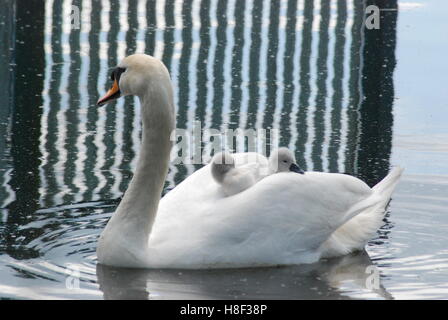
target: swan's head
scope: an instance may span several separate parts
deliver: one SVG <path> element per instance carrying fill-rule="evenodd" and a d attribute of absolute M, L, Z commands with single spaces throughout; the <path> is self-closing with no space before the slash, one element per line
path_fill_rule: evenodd
<path fill-rule="evenodd" d="M 145 96 L 148 92 L 148 89 L 154 81 L 169 81 L 169 75 L 167 69 L 160 60 L 145 54 L 133 54 L 123 59 L 111 73 L 112 86 L 105 95 L 105 96 L 98 100 L 97 105 L 103 105 L 113 101 L 122 96 L 133 95 L 141 97 Z"/>
<path fill-rule="evenodd" d="M 223 180 L 226 174 L 235 167 L 235 161 L 233 157 L 230 153 L 226 152 L 221 152 L 216 154 L 213 158 L 211 162 L 211 172 L 213 177 L 218 183 L 222 183 Z"/>
<path fill-rule="evenodd" d="M 296 164 L 296 160 L 293 153 L 288 149 L 282 146 L 281 148 L 274 150 L 269 158 L 269 166 L 272 172 L 288 172 L 290 171 L 302 174 L 305 172 Z"/>

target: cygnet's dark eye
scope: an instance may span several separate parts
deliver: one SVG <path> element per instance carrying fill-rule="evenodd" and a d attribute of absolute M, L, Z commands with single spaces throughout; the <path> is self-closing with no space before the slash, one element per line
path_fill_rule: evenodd
<path fill-rule="evenodd" d="M 288 161 L 287 160 L 283 160 L 284 163 L 288 163 Z"/>

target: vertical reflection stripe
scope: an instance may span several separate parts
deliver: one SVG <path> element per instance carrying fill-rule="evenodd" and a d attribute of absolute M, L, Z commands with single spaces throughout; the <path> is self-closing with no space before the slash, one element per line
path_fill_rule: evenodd
<path fill-rule="evenodd" d="M 221 130 L 223 132 L 229 127 L 230 113 L 230 106 L 232 99 L 232 66 L 234 43 L 235 15 L 235 0 L 230 0 L 227 2 L 226 15 L 227 20 L 226 31 L 226 44 L 224 54 L 223 68 L 224 76 L 224 87 L 222 99 L 223 99 L 222 103 Z M 224 149 L 229 149 L 228 141 L 225 141 Z"/>
<path fill-rule="evenodd" d="M 97 90 L 100 96 L 104 95 L 106 91 L 106 85 L 108 78 L 108 34 L 110 30 L 110 24 L 109 19 L 111 7 L 109 0 L 101 0 L 102 7 L 101 23 L 99 41 L 99 50 L 100 70 L 97 79 Z M 94 143 L 96 146 L 96 158 L 94 170 L 95 175 L 98 181 L 98 184 L 94 190 L 94 200 L 98 200 L 101 196 L 100 192 L 106 185 L 107 181 L 102 169 L 105 163 L 105 157 L 106 147 L 102 141 L 104 140 L 105 132 L 106 110 L 107 106 L 97 108 L 98 116 L 95 127 L 96 129 Z"/>
<path fill-rule="evenodd" d="M 284 107 L 284 93 L 285 89 L 284 74 L 284 66 L 285 50 L 286 42 L 287 6 L 287 0 L 281 0 L 280 3 L 279 16 L 278 37 L 279 39 L 278 50 L 276 54 L 276 78 L 277 88 L 275 105 L 274 120 L 272 127 L 276 129 L 280 129 L 280 123 L 281 113 Z"/>
<path fill-rule="evenodd" d="M 241 70 L 242 84 L 242 95 L 240 111 L 239 116 L 239 123 L 238 127 L 242 129 L 246 128 L 248 108 L 249 102 L 249 90 L 250 76 L 249 72 L 250 62 L 250 53 L 252 34 L 251 36 L 252 28 L 252 17 L 253 3 L 252 1 L 248 1 L 245 8 L 244 15 L 244 42 L 242 60 Z M 239 152 L 245 152 L 244 140 L 239 139 L 237 150 Z"/>
<path fill-rule="evenodd" d="M 336 22 L 335 16 L 336 6 L 336 0 L 331 0 L 329 4 L 328 40 L 328 55 L 326 63 L 327 77 L 325 86 L 326 86 L 325 112 L 324 117 L 324 132 L 322 153 L 321 157 L 323 165 L 321 170 L 329 172 L 330 171 L 329 162 L 329 148 L 330 138 L 332 130 L 331 115 L 331 99 L 334 95 L 334 89 L 332 86 L 332 81 L 334 76 L 333 71 L 332 65 L 334 61 L 333 57 L 334 53 L 335 36 L 330 30 L 335 28 Z"/>
<path fill-rule="evenodd" d="M 255 128 L 262 128 L 262 125 L 264 116 L 264 112 L 266 108 L 267 85 L 268 73 L 267 75 L 268 51 L 269 32 L 270 0 L 263 0 L 262 16 L 261 21 L 261 40 L 259 62 L 260 63 L 259 70 L 259 94 L 256 121 Z M 261 141 L 259 141 L 258 150 L 261 150 Z"/>
<path fill-rule="evenodd" d="M 218 23 L 216 15 L 217 7 L 217 0 L 211 0 L 210 9 L 210 29 L 209 33 L 210 37 L 210 43 L 209 54 L 207 60 L 207 92 L 206 90 L 207 97 L 205 115 L 204 122 L 202 126 L 203 129 L 207 130 L 211 127 L 213 110 L 214 90 L 214 83 L 215 79 L 213 69 L 215 62 L 215 57 L 217 46 L 217 29 Z M 203 139 L 205 143 L 203 154 L 208 155 L 211 153 L 211 144 L 208 142 L 211 137 L 204 132 Z"/>
<path fill-rule="evenodd" d="M 118 99 L 115 105 L 115 127 L 113 140 L 114 142 L 114 160 L 110 170 L 114 178 L 110 191 L 113 197 L 117 198 L 121 196 L 120 186 L 122 179 L 121 165 L 124 158 L 122 149 L 123 145 L 124 123 L 124 112 L 126 99 Z M 118 20 L 120 28 L 117 37 L 117 50 L 116 55 L 118 64 L 126 55 L 126 50 L 127 46 L 126 39 L 126 35 L 129 29 L 128 20 L 128 3 L 125 1 L 121 1 L 119 8 L 119 16 Z"/>
<path fill-rule="evenodd" d="M 80 45 L 81 66 L 79 73 L 78 90 L 80 99 L 78 113 L 79 133 L 76 144 L 78 152 L 78 156 L 75 162 L 75 184 L 78 188 L 78 192 L 75 196 L 75 202 L 80 202 L 84 199 L 84 194 L 87 190 L 87 185 L 85 175 L 85 163 L 87 159 L 86 137 L 88 133 L 87 130 L 87 109 L 89 105 L 88 97 L 86 96 L 89 70 L 90 62 L 90 48 L 88 40 L 88 36 L 91 30 L 91 23 L 90 19 L 91 13 L 91 0 L 83 0 L 82 3 L 81 24 Z"/>
<path fill-rule="evenodd" d="M 156 0 L 156 33 L 155 42 L 154 57 L 159 58 L 157 59 L 162 59 L 164 45 L 163 38 L 163 33 L 165 29 L 165 0 Z"/>
<path fill-rule="evenodd" d="M 297 125 L 298 121 L 299 101 L 299 97 L 300 85 L 299 81 L 300 57 L 301 51 L 300 38 L 301 34 L 300 32 L 303 28 L 303 24 L 304 18 L 303 14 L 304 6 L 304 0 L 297 1 L 297 10 L 298 16 L 296 20 L 295 31 L 295 40 L 293 61 L 294 65 L 293 70 L 293 90 L 292 105 L 293 103 L 290 120 L 291 139 L 289 143 L 289 149 L 303 154 L 303 150 L 296 150 L 296 142 L 298 139 L 298 130 Z M 300 162 L 299 165 L 304 166 Z"/>
<path fill-rule="evenodd" d="M 62 21 L 61 47 L 63 63 L 62 68 L 60 85 L 58 91 L 60 96 L 59 109 L 56 116 L 57 126 L 57 135 L 56 144 L 58 152 L 58 160 L 54 167 L 55 171 L 55 177 L 59 192 L 54 195 L 53 202 L 56 204 L 63 204 L 63 196 L 70 190 L 65 186 L 64 177 L 65 167 L 67 160 L 67 150 L 66 146 L 67 128 L 66 113 L 69 107 L 69 101 L 70 97 L 68 92 L 70 63 L 71 63 L 70 54 L 71 49 L 70 48 L 69 39 L 71 31 L 70 21 L 66 19 Z M 71 9 L 71 0 L 64 0 L 62 6 L 62 14 L 69 17 Z"/>
<path fill-rule="evenodd" d="M 365 42 L 364 32 L 359 31 L 359 42 L 360 40 L 359 50 L 358 57 L 359 55 L 358 76 L 358 85 L 359 99 L 355 111 L 357 115 L 356 121 L 351 125 L 357 127 L 355 140 L 353 143 L 355 147 L 354 157 L 353 162 L 353 173 L 358 175 L 358 167 L 359 169 L 358 161 L 358 157 L 360 150 L 361 118 L 361 105 L 364 98 L 363 87 L 362 88 L 363 75 L 362 75 L 364 64 L 363 52 L 364 50 L 364 40 Z M 361 30 L 364 23 L 364 17 L 361 13 L 358 17 L 359 22 L 357 26 Z M 360 3 L 358 12 L 362 13 L 366 12 L 365 7 L 366 7 L 365 3 Z"/>
<path fill-rule="evenodd" d="M 182 0 L 175 0 L 174 5 L 174 47 L 170 65 L 171 67 L 170 71 L 171 79 L 173 83 L 174 105 L 177 114 L 178 107 L 179 97 L 179 65 L 182 52 L 183 45 L 182 34 L 183 25 L 182 12 Z M 175 187 L 175 182 L 174 177 L 176 176 L 177 170 L 176 165 L 171 164 L 169 170 L 166 180 L 167 180 L 168 184 L 167 188 L 171 189 Z M 174 146 L 171 155 L 172 160 L 176 157 L 178 151 L 175 144 Z"/>
<path fill-rule="evenodd" d="M 140 149 L 141 137 L 140 139 L 141 125 L 141 121 L 140 117 L 141 107 L 138 97 L 134 97 L 134 116 L 132 132 L 132 148 L 134 156 L 131 160 L 130 167 L 135 168 L 137 164 L 138 154 Z M 147 48 L 146 49 L 146 44 L 145 33 L 148 26 L 147 19 L 147 0 L 139 0 L 138 5 L 138 29 L 136 43 L 136 53 L 145 53 Z"/>
<path fill-rule="evenodd" d="M 350 170 L 346 164 L 346 153 L 347 147 L 349 126 L 348 119 L 348 112 L 350 105 L 352 97 L 350 95 L 350 71 L 351 67 L 350 58 L 350 49 L 352 45 L 351 29 L 353 28 L 353 2 L 351 0 L 347 1 L 348 10 L 348 14 L 346 26 L 345 31 L 345 38 L 348 39 L 345 47 L 344 58 L 344 80 L 343 97 L 344 97 L 342 106 L 341 127 L 341 143 L 340 147 L 338 151 L 338 156 L 339 160 L 338 165 L 339 172 L 350 172 Z"/>
<path fill-rule="evenodd" d="M 314 130 L 314 137 L 312 143 L 312 162 L 316 171 L 323 171 L 323 162 L 322 155 L 325 132 L 329 129 L 325 127 L 325 120 L 327 96 L 327 87 L 326 87 L 328 75 L 327 63 L 328 57 L 329 32 L 328 32 L 330 17 L 330 1 L 321 1 L 320 6 L 320 17 L 318 35 L 317 39 L 319 39 L 316 53 L 317 57 L 316 64 L 316 95 L 313 101 L 315 110 L 313 114 L 314 118 L 313 124 Z"/>
<path fill-rule="evenodd" d="M 307 140 L 306 140 L 304 153 L 307 169 L 311 171 L 315 169 L 312 157 L 312 145 L 315 135 L 314 136 L 315 130 L 314 122 L 316 107 L 315 103 L 317 92 L 317 88 L 316 81 L 317 83 L 318 47 L 319 41 L 318 34 L 320 26 L 321 17 L 320 12 L 320 0 L 314 0 L 313 9 L 313 21 L 311 27 L 312 33 L 311 44 L 310 67 L 310 77 L 309 81 L 310 91 L 310 96 L 308 102 L 308 106 L 306 118 L 307 124 Z M 321 0 L 326 1 L 328 0 Z"/>
<path fill-rule="evenodd" d="M 197 103 L 197 97 L 198 93 L 197 86 L 197 67 L 199 50 L 201 43 L 199 33 L 201 26 L 199 14 L 200 6 L 200 0 L 192 0 L 191 17 L 191 49 L 188 68 L 188 86 L 187 121 L 186 125 L 188 132 L 192 131 L 196 119 L 195 119 Z M 193 137 L 189 137 L 189 154 L 186 156 L 191 160 L 196 150 L 201 145 L 197 145 L 195 140 Z M 194 166 L 188 165 L 187 166 L 189 176 L 193 172 Z"/>
<path fill-rule="evenodd" d="M 45 72 L 44 85 L 42 94 L 43 102 L 43 110 L 41 120 L 41 130 L 39 148 L 42 157 L 40 167 L 39 165 L 40 186 L 39 191 L 40 197 L 39 202 L 40 206 L 44 207 L 48 205 L 44 200 L 44 195 L 48 194 L 48 189 L 47 174 L 45 168 L 48 162 L 49 156 L 50 156 L 48 150 L 45 146 L 48 138 L 48 120 L 51 97 L 49 93 L 52 80 L 52 74 L 53 60 L 52 56 L 53 52 L 52 47 L 52 31 L 53 21 L 52 17 L 53 13 L 53 0 L 48 0 L 45 4 L 45 22 L 44 39 L 45 61 Z"/>

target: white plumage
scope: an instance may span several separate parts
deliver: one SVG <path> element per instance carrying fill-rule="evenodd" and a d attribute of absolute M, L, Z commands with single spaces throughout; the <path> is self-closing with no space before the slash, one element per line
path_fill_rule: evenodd
<path fill-rule="evenodd" d="M 225 196 L 217 182 L 213 179 L 209 164 L 187 178 L 160 200 L 160 196 L 167 172 L 171 147 L 170 138 L 174 125 L 174 110 L 171 84 L 167 70 L 159 60 L 145 55 L 133 55 L 124 59 L 115 75 L 113 87 L 98 104 L 103 104 L 122 95 L 136 95 L 141 99 L 143 128 L 141 153 L 134 176 L 121 202 L 100 237 L 97 250 L 98 261 L 103 264 L 124 267 L 157 268 L 226 268 L 283 265 L 314 262 L 322 257 L 340 255 L 362 248 L 381 225 L 386 206 L 402 172 L 400 168 L 393 169 L 386 178 L 372 188 L 357 178 L 342 174 L 307 172 L 303 175 L 292 172 L 283 172 L 266 176 L 245 190 L 231 196 Z M 244 158 L 249 154 L 235 154 L 235 160 L 245 163 Z"/>
<path fill-rule="evenodd" d="M 294 172 L 302 174 L 304 173 L 297 164 L 293 153 L 285 147 L 281 147 L 272 151 L 269 159 L 262 155 L 254 152 L 241 153 L 234 155 L 227 152 L 221 152 L 215 155 L 212 160 L 210 166 L 211 173 L 213 178 L 221 187 L 223 193 L 227 196 L 231 196 L 241 192 L 252 186 L 262 179 L 269 175 L 281 172 Z"/>
<path fill-rule="evenodd" d="M 280 173 L 266 177 L 247 190 L 227 198 L 220 192 L 219 185 L 211 178 L 209 165 L 197 171 L 165 196 L 160 202 L 158 215 L 149 242 L 149 265 L 157 267 L 205 268 L 263 266 L 281 265 L 316 262 L 322 257 L 343 255 L 362 248 L 381 226 L 385 209 L 393 189 L 401 172 L 399 168 L 394 169 L 388 176 L 373 189 L 360 180 L 347 175 L 315 172 L 307 172 L 303 175 L 292 173 Z"/>

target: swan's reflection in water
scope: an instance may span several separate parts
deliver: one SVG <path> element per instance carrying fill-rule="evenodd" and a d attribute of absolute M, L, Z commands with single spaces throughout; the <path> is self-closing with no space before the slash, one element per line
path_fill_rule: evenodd
<path fill-rule="evenodd" d="M 366 251 L 338 258 L 321 261 L 315 264 L 272 268 L 225 269 L 215 270 L 153 270 L 129 269 L 110 267 L 98 264 L 96 271 L 99 285 L 105 299 L 346 299 L 355 298 L 392 299 L 391 295 L 380 285 L 379 289 L 368 289 L 366 285 L 367 278 L 373 274 L 365 271 L 373 264 Z"/>

